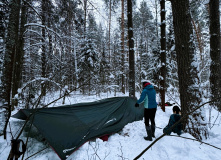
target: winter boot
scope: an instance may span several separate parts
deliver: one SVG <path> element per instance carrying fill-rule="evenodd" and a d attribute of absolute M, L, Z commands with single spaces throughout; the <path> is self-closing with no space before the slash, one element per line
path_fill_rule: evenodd
<path fill-rule="evenodd" d="M 144 137 L 145 140 L 152 141 L 152 136 L 151 127 L 149 126 L 144 126 L 146 127 L 147 137 Z"/>
<path fill-rule="evenodd" d="M 156 138 L 155 137 L 155 127 L 156 129 L 155 125 L 151 125 L 152 137 Z"/>

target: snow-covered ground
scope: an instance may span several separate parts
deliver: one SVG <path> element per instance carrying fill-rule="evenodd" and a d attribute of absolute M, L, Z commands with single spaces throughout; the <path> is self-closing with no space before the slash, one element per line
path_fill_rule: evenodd
<path fill-rule="evenodd" d="M 103 141 L 99 138 L 93 141 L 87 142 L 82 146 L 67 159 L 70 160 L 132 160 L 144 150 L 149 145 L 153 142 L 143 140 L 143 137 L 146 136 L 144 120 L 131 123 L 125 126 L 121 132 L 114 134 L 110 136 L 108 141 Z M 144 153 L 140 160 L 173 160 L 177 159 L 188 160 L 221 160 L 221 150 L 215 148 L 211 146 L 191 140 L 174 136 L 165 136 L 154 144 L 148 151 Z M 212 109 L 211 114 L 211 123 L 214 124 L 209 132 L 210 134 L 209 139 L 203 140 L 203 141 L 219 148 L 221 148 L 221 117 L 218 112 L 214 109 Z M 156 114 L 156 138 L 162 136 L 162 128 L 166 126 L 168 122 L 170 114 L 172 114 L 172 107 L 166 107 L 166 112 L 164 112 L 158 107 Z M 70 104 L 82 102 L 86 102 L 95 101 L 103 98 L 112 97 L 112 94 L 107 94 L 99 96 L 83 96 L 76 94 L 66 99 L 66 104 Z M 34 156 L 29 158 L 31 160 L 59 160 L 59 158 L 53 150 L 49 146 L 48 148 L 39 153 Z M 33 138 L 29 138 L 28 149 L 25 155 L 24 159 L 41 150 L 45 148 L 45 144 L 42 143 Z M 8 155 L 10 150 L 10 141 L 11 137 L 9 133 L 7 140 L 3 140 L 3 136 L 0 136 L 0 160 L 7 160 Z M 17 131 L 21 125 L 17 125 L 24 122 L 13 118 L 10 119 L 11 123 L 13 135 L 17 134 Z M 189 134 L 185 133 L 181 136 L 189 138 L 194 138 Z M 209 106 L 205 106 L 206 111 L 207 115 L 209 119 Z M 62 100 L 61 100 L 55 105 L 61 105 Z M 118 94 L 115 96 L 123 96 Z M 24 139 L 23 135 L 21 138 Z"/>

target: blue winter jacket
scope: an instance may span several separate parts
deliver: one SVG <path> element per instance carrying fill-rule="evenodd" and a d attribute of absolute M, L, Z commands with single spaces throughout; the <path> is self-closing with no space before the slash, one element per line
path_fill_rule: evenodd
<path fill-rule="evenodd" d="M 170 127 L 172 127 L 176 122 L 180 120 L 181 116 L 182 115 L 176 114 L 172 114 L 170 117 L 168 125 L 163 129 L 163 133 L 165 133 L 169 135 L 171 134 L 171 132 L 177 133 L 179 136 L 181 134 L 182 124 L 180 123 L 176 125 L 173 129 L 169 131 Z"/>
<path fill-rule="evenodd" d="M 137 100 L 137 103 L 140 104 L 144 102 L 144 107 L 148 109 L 153 108 L 157 108 L 156 96 L 156 92 L 153 86 L 151 85 L 152 84 L 148 85 L 144 88 L 142 92 L 139 100 Z"/>

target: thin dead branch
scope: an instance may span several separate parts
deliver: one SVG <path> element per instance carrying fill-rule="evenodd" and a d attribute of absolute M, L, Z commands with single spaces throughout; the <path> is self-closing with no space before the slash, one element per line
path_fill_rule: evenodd
<path fill-rule="evenodd" d="M 206 104 L 208 104 L 217 100 L 218 99 L 220 99 L 221 97 L 218 97 L 218 98 L 212 101 L 210 101 L 206 102 L 201 105 L 200 105 L 188 113 L 182 116 L 182 118 L 173 125 L 168 131 L 168 132 L 172 131 L 173 128 L 185 119 L 188 118 L 189 114 L 190 115 L 200 108 Z M 167 135 L 165 133 L 163 134 L 159 137 L 157 138 L 146 148 L 136 157 L 133 159 L 136 160 L 139 158 L 150 148 L 158 141 L 165 136 Z M 198 140 L 198 141 L 202 142 L 199 140 Z"/>
<path fill-rule="evenodd" d="M 169 135 L 167 136 L 172 136 L 182 138 L 191 140 L 199 142 L 202 144 L 206 144 L 207 145 L 215 148 L 221 150 L 221 148 L 215 146 L 205 142 L 203 142 L 199 140 L 191 138 L 181 136 L 173 135 Z"/>
<path fill-rule="evenodd" d="M 43 108 L 45 108 L 51 104 L 59 100 L 65 96 L 67 95 L 65 94 L 62 96 L 61 96 L 53 101 L 49 103 L 41 108 L 36 109 L 34 112 L 29 115 L 25 121 L 25 122 L 17 137 L 16 138 L 17 141 L 18 139 L 22 133 L 26 125 L 30 119 L 30 118 L 34 118 L 33 119 L 35 118 L 31 116 L 33 116 L 39 111 Z M 77 89 L 81 87 L 87 82 L 92 78 L 90 78 L 86 80 L 84 84 L 83 82 L 83 85 L 79 85 L 81 86 L 75 88 L 68 92 L 68 94 L 69 94 Z M 9 153 L 8 160 L 9 160 L 10 153 L 11 151 Z M 41 96 L 41 94 L 39 97 L 40 100 Z M 32 122 L 33 124 L 33 121 Z"/>

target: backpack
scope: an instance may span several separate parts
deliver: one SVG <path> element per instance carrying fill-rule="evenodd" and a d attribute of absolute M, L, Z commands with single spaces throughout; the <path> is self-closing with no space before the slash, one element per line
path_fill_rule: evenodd
<path fill-rule="evenodd" d="M 12 151 L 13 155 L 17 155 L 19 157 L 23 154 L 24 154 L 26 150 L 26 146 L 24 142 L 23 141 L 24 140 L 19 139 L 15 140 L 17 139 L 12 139 L 11 142 L 11 153 Z M 20 144 L 22 142 L 22 151 L 20 152 L 19 150 Z"/>

